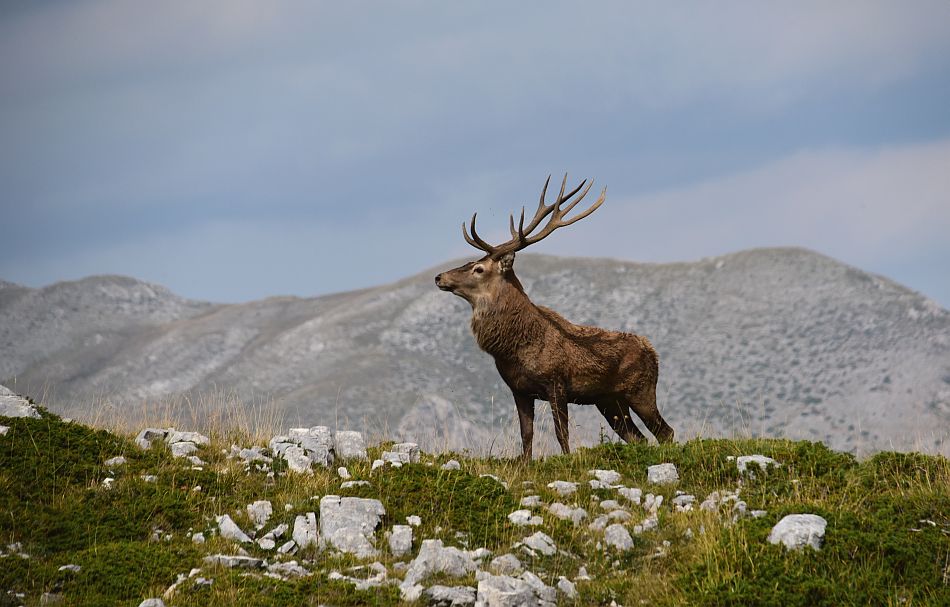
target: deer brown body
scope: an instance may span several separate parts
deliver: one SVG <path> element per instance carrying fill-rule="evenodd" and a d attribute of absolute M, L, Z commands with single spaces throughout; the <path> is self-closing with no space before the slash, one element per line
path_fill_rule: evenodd
<path fill-rule="evenodd" d="M 617 434 L 627 442 L 646 439 L 631 419 L 631 408 L 660 442 L 673 440 L 673 430 L 658 413 L 655 394 L 658 375 L 658 357 L 650 342 L 643 336 L 572 324 L 552 310 L 532 303 L 513 271 L 515 252 L 592 213 L 604 201 L 605 193 L 587 210 L 568 220 L 563 218 L 588 192 L 590 185 L 562 210 L 561 205 L 581 190 L 586 181 L 565 196 L 566 175 L 558 199 L 552 206 L 544 204 L 547 182 L 535 217 L 525 228 L 523 210 L 517 230 L 512 216 L 510 225 L 512 240 L 497 246 L 490 245 L 477 236 L 473 215 L 470 238 L 463 223 L 463 234 L 468 242 L 486 253 L 485 257 L 438 275 L 435 280 L 438 287 L 462 297 L 472 305 L 471 327 L 479 347 L 494 357 L 498 371 L 513 393 L 519 417 L 524 459 L 531 459 L 535 398 L 551 403 L 556 436 L 563 453 L 569 453 L 568 404 L 595 405 Z M 531 234 L 548 214 L 552 218 L 538 234 Z"/>

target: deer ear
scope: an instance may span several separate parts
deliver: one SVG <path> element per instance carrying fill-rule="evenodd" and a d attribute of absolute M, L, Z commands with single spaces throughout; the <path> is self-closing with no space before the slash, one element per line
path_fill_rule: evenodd
<path fill-rule="evenodd" d="M 500 266 L 502 273 L 507 273 L 512 270 L 515 257 L 515 252 L 512 251 L 505 254 L 499 258 L 498 262 Z"/>

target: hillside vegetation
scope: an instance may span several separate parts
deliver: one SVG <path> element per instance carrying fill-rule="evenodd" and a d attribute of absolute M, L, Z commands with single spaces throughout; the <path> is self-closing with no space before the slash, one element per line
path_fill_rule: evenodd
<path fill-rule="evenodd" d="M 950 599 L 950 462 L 939 456 L 884 452 L 863 461 L 816 443 L 774 439 L 701 440 L 661 446 L 604 444 L 522 465 L 511 460 L 423 454 L 420 462 L 371 470 L 370 463 L 387 445 L 369 447 L 369 461 L 346 461 L 349 474 L 370 484 L 343 490 L 337 470 L 316 468 L 311 475 L 289 472 L 283 460 L 249 466 L 230 455 L 233 442 L 247 448 L 252 440 L 237 433 L 216 436 L 196 453 L 206 463 L 200 467 L 172 455 L 164 442 L 144 451 L 128 437 L 66 421 L 40 408 L 40 418 L 0 418 L 0 443 L 0 605 L 35 605 L 55 599 L 69 605 L 138 605 L 145 598 L 163 596 L 182 573 L 186 579 L 165 598 L 167 605 L 399 605 L 404 564 L 417 555 L 423 539 L 438 539 L 467 551 L 484 548 L 492 553 L 478 569 L 487 569 L 489 559 L 510 552 L 546 584 L 554 587 L 562 576 L 575 584 L 577 597 L 557 591 L 559 605 L 948 605 Z M 249 542 L 239 545 L 220 536 L 215 518 L 226 513 L 245 531 L 254 533 L 246 506 L 260 499 L 273 503 L 273 515 L 258 534 L 318 508 L 321 496 L 332 495 L 377 498 L 386 510 L 374 539 L 380 556 L 365 561 L 313 546 L 287 556 Z M 607 545 L 603 532 L 588 528 L 604 500 L 618 500 L 634 517 L 622 525 L 631 531 L 647 515 L 642 506 L 623 501 L 616 488 L 591 488 L 591 470 L 618 471 L 622 485 L 665 498 L 656 510 L 657 528 L 632 534 L 632 547 L 622 550 Z M 821 550 L 790 551 L 766 541 L 771 528 L 787 513 L 816 513 L 828 521 Z M 202 560 L 210 554 L 244 554 L 273 562 L 296 560 L 306 573 L 298 577 L 265 575 L 264 570 L 227 569 Z M 409 554 L 399 559 L 388 550 L 384 532 L 413 515 L 420 517 Z M 374 560 L 385 566 L 386 582 L 363 590 L 340 576 L 369 577 L 359 566 Z M 555 555 L 534 554 L 514 545 L 541 530 L 558 546 Z M 739 473 L 734 457 L 759 453 L 780 463 L 751 475 Z M 654 485 L 647 482 L 648 465 L 674 463 L 680 475 L 677 484 Z M 508 519 L 526 496 L 539 496 L 538 505 L 525 507 L 542 520 L 538 526 L 517 526 Z M 554 517 L 546 506 L 555 502 L 586 509 L 589 516 L 577 524 Z M 439 572 L 422 583 L 477 587 L 475 571 L 457 578 Z M 735 493 L 744 506 L 726 500 L 711 512 L 697 507 L 712 492 Z M 678 491 L 697 496 L 693 508 L 682 512 L 671 506 Z M 577 482 L 575 494 L 561 497 L 547 485 L 556 480 Z M 103 462 L 121 454 L 126 463 L 109 468 Z M 459 470 L 441 469 L 451 457 L 460 462 Z M 192 534 L 201 533 L 207 540 L 196 544 Z M 753 510 L 766 511 L 759 519 L 747 514 Z"/>

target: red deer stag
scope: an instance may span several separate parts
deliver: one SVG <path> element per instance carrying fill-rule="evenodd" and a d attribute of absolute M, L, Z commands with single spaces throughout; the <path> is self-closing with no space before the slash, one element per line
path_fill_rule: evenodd
<path fill-rule="evenodd" d="M 513 393 L 519 417 L 524 459 L 531 460 L 532 450 L 535 399 L 548 400 L 552 409 L 556 437 L 563 452 L 569 454 L 568 403 L 595 405 L 616 433 L 627 442 L 646 439 L 631 419 L 629 409 L 634 411 L 659 441 L 672 441 L 674 432 L 658 412 L 655 395 L 658 372 L 658 357 L 650 342 L 643 336 L 573 324 L 548 308 L 536 305 L 529 299 L 512 268 L 516 252 L 545 238 L 558 228 L 570 225 L 593 213 L 605 200 L 606 188 L 591 207 L 569 219 L 564 218 L 587 194 L 593 184 L 585 181 L 565 195 L 566 174 L 557 199 L 551 206 L 544 203 L 550 177 L 546 181 L 534 218 L 525 226 L 524 208 L 516 230 L 513 214 L 510 219 L 511 240 L 494 246 L 483 240 L 476 231 L 474 214 L 471 220 L 471 237 L 462 223 L 464 239 L 486 255 L 482 258 L 437 275 L 435 281 L 438 288 L 462 297 L 472 306 L 471 328 L 480 348 L 494 357 L 498 371 Z M 549 221 L 539 232 L 532 234 L 548 215 Z"/>

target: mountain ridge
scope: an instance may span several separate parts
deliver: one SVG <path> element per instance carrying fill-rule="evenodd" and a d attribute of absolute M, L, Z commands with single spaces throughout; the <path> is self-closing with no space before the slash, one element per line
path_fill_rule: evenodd
<path fill-rule="evenodd" d="M 0 291 L 0 378 L 48 388 L 50 406 L 71 415 L 105 402 L 121 415 L 132 415 L 139 404 L 224 388 L 246 403 L 267 400 L 292 422 L 308 425 L 339 419 L 367 431 L 395 428 L 402 437 L 433 446 L 484 450 L 489 443 L 514 447 L 512 399 L 486 354 L 478 351 L 468 327 L 470 312 L 464 301 L 436 290 L 431 277 L 455 263 L 451 261 L 385 285 L 309 298 L 283 296 L 239 304 L 214 304 L 181 298 L 165 288 L 123 277 L 100 276 L 23 291 L 13 298 Z M 521 255 L 515 267 L 534 303 L 551 307 L 573 322 L 646 334 L 660 352 L 659 406 L 679 435 L 746 433 L 823 440 L 836 448 L 861 452 L 890 448 L 912 448 L 947 453 L 946 428 L 950 427 L 950 314 L 933 301 L 882 276 L 872 275 L 807 249 L 789 247 L 743 251 L 693 262 L 635 263 L 620 260 Z M 597 441 L 603 424 L 592 407 L 571 406 L 574 444 Z M 543 434 L 549 442 L 549 414 L 539 411 Z"/>

